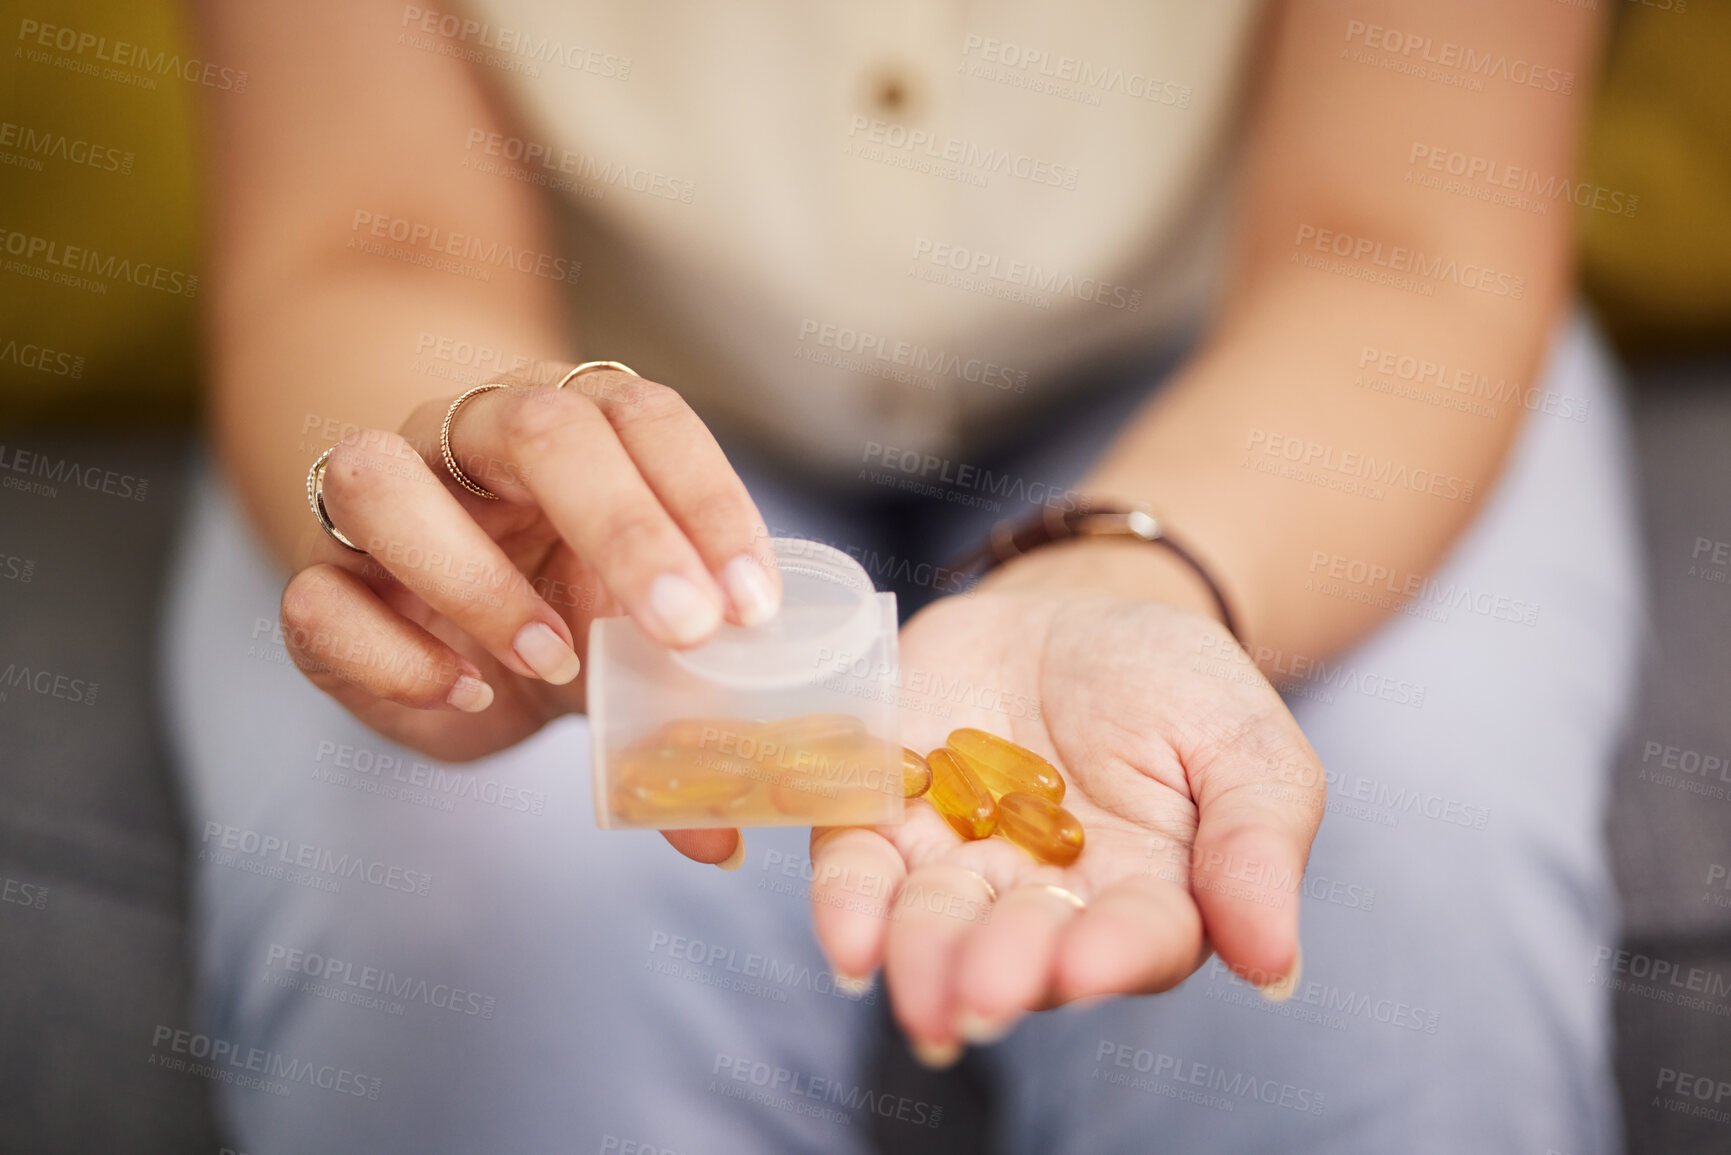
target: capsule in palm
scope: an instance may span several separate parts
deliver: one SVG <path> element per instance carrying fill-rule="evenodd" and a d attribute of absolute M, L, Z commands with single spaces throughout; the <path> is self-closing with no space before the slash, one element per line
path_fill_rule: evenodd
<path fill-rule="evenodd" d="M 1065 783 L 1055 767 L 1044 758 L 1008 740 L 982 730 L 963 727 L 950 733 L 946 744 L 990 791 L 995 798 L 1018 791 L 1043 797 L 1055 804 L 1061 802 L 1065 793 Z"/>
<path fill-rule="evenodd" d="M 927 760 L 911 748 L 903 747 L 901 760 L 902 790 L 904 798 L 916 798 L 926 793 L 932 782 L 932 770 Z"/>
<path fill-rule="evenodd" d="M 927 797 L 950 825 L 963 839 L 976 840 L 988 837 L 996 826 L 998 811 L 991 794 L 979 780 L 950 750 L 941 748 L 930 753 L 926 758 L 932 777 Z"/>
<path fill-rule="evenodd" d="M 1043 862 L 1059 866 L 1068 866 L 1079 856 L 1084 844 L 1084 833 L 1080 821 L 1066 809 L 1045 798 L 1025 792 L 1010 792 L 998 799 L 997 832 Z"/>

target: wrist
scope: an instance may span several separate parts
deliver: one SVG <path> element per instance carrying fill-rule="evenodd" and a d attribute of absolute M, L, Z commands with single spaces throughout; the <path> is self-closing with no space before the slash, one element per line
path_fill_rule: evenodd
<path fill-rule="evenodd" d="M 1047 545 L 1011 559 L 986 575 L 977 588 L 1019 592 L 1064 592 L 1160 602 L 1222 622 L 1221 611 L 1208 584 L 1195 569 L 1170 550 L 1158 544 L 1126 538 L 1077 538 Z"/>

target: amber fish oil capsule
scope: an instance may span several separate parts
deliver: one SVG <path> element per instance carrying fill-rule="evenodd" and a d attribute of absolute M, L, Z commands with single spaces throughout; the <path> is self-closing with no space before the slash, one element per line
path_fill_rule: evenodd
<path fill-rule="evenodd" d="M 863 737 L 851 743 L 833 741 L 825 745 L 794 749 L 765 746 L 776 758 L 770 773 L 774 780 L 770 795 L 779 812 L 825 824 L 849 824 L 870 822 L 872 815 L 881 812 L 884 792 L 901 793 L 899 748 L 889 743 Z"/>
<path fill-rule="evenodd" d="M 1042 797 L 1022 792 L 1011 792 L 998 799 L 997 832 L 1044 863 L 1066 867 L 1076 860 L 1084 846 L 1084 833 L 1080 821 L 1064 808 Z"/>
<path fill-rule="evenodd" d="M 983 839 L 993 833 L 997 820 L 997 806 L 989 792 L 966 766 L 947 749 L 940 748 L 931 752 L 926 759 L 931 771 L 932 779 L 927 798 L 957 833 L 967 840 Z"/>
<path fill-rule="evenodd" d="M 913 798 L 921 796 L 926 793 L 932 783 L 932 770 L 927 760 L 911 748 L 903 747 L 901 762 L 903 794 L 905 798 Z"/>
<path fill-rule="evenodd" d="M 694 750 L 661 748 L 637 751 L 628 755 L 615 793 L 617 809 L 630 821 L 651 822 L 668 817 L 709 813 L 732 806 L 751 793 L 754 786 L 747 764 Z"/>
<path fill-rule="evenodd" d="M 945 744 L 995 797 L 1017 792 L 1032 794 L 1056 803 L 1062 802 L 1065 792 L 1065 783 L 1055 767 L 1041 756 L 1001 737 L 978 729 L 964 728 L 953 731 Z"/>

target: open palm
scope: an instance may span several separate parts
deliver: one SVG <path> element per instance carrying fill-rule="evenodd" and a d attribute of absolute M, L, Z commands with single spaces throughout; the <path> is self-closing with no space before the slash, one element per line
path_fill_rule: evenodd
<path fill-rule="evenodd" d="M 1042 864 L 1001 837 L 965 843 L 927 801 L 915 802 L 901 826 L 817 829 L 813 834 L 814 912 L 818 936 L 839 973 L 862 977 L 881 965 L 897 1018 L 921 1055 L 938 1064 L 956 1055 L 961 1041 L 985 1042 L 999 1036 L 1025 1012 L 1092 995 L 1162 991 L 1178 984 L 1216 950 L 1233 969 L 1266 987 L 1296 978 L 1299 880 L 1323 810 L 1323 776 L 1311 749 L 1279 697 L 1218 623 L 1160 603 L 1075 595 L 982 592 L 933 605 L 908 624 L 901 638 L 904 739 L 921 752 L 942 744 L 950 730 L 968 725 L 998 733 L 1053 760 L 1067 780 L 1064 804 L 1086 828 L 1086 848 L 1067 869 Z"/>

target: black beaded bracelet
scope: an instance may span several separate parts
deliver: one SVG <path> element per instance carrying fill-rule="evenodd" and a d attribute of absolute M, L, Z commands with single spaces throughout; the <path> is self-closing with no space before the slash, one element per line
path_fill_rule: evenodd
<path fill-rule="evenodd" d="M 976 570 L 981 575 L 1016 557 L 1043 546 L 1082 537 L 1128 537 L 1166 548 L 1196 573 L 1211 595 L 1224 626 L 1241 645 L 1245 644 L 1221 586 L 1191 551 L 1172 538 L 1152 512 L 1142 507 L 1083 502 L 1070 509 L 1047 508 L 1020 523 L 1001 521 L 994 525 L 987 543 L 957 562 L 954 568 L 965 573 Z"/>

